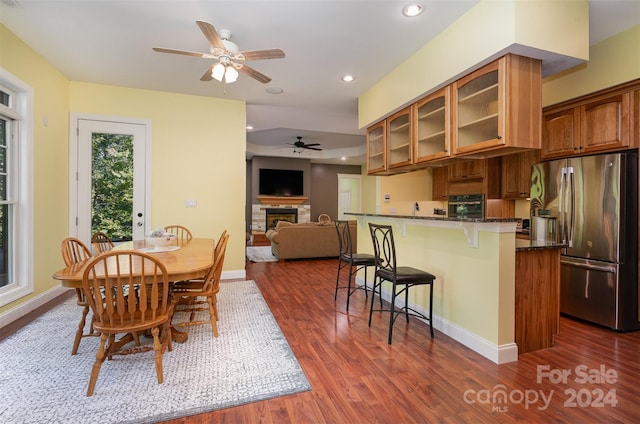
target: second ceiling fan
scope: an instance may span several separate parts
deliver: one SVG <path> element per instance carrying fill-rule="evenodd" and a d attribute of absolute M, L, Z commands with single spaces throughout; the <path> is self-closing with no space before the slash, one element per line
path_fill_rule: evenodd
<path fill-rule="evenodd" d="M 198 57 L 208 59 L 215 59 L 217 63 L 212 64 L 200 78 L 201 81 L 209 81 L 215 78 L 218 82 L 223 80 L 228 83 L 235 82 L 238 76 L 238 70 L 262 83 L 267 83 L 271 81 L 269 77 L 248 66 L 243 62 L 254 60 L 285 58 L 285 53 L 279 49 L 271 49 L 247 51 L 239 51 L 238 46 L 234 43 L 230 41 L 231 33 L 226 30 L 221 30 L 219 34 L 213 25 L 207 22 L 201 21 L 195 21 L 205 36 L 210 45 L 210 53 L 204 53 L 182 50 L 154 47 L 153 50 L 157 52 L 174 54 Z"/>
<path fill-rule="evenodd" d="M 318 151 L 322 151 L 322 149 L 314 146 L 320 146 L 320 143 L 313 143 L 307 144 L 302 141 L 302 137 L 301 136 L 297 136 L 297 141 L 293 143 L 287 143 L 287 144 L 294 146 L 294 151 L 295 153 L 297 148 L 298 149 L 297 153 L 299 153 L 304 149 L 314 150 Z"/>

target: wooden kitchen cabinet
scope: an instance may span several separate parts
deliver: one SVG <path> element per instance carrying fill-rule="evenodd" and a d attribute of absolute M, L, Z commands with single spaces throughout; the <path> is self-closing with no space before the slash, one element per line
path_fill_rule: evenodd
<path fill-rule="evenodd" d="M 502 187 L 501 191 L 503 199 L 513 199 L 528 198 L 530 194 L 530 183 L 531 166 L 540 162 L 540 153 L 538 149 L 524 152 L 503 156 L 501 165 L 502 175 L 501 181 Z"/>
<path fill-rule="evenodd" d="M 432 168 L 432 201 L 448 201 L 448 173 L 447 166 L 440 167 L 436 167 Z"/>
<path fill-rule="evenodd" d="M 448 166 L 448 180 L 452 182 L 476 179 L 483 179 L 486 175 L 486 160 L 482 159 L 472 160 L 457 162 Z"/>
<path fill-rule="evenodd" d="M 473 160 L 461 162 L 457 162 L 447 166 L 448 195 L 484 193 L 487 199 L 501 199 L 501 157 L 493 157 L 495 158 Z"/>
<path fill-rule="evenodd" d="M 543 116 L 542 147 L 541 155 L 542 159 L 549 159 L 576 156 L 625 149 L 634 147 L 634 96 L 633 87 L 637 88 L 640 84 L 636 81 L 630 85 L 626 84 L 585 96 L 579 99 L 545 108 Z"/>
<path fill-rule="evenodd" d="M 457 162 L 456 156 L 480 158 L 490 158 L 526 150 L 540 148 L 542 115 L 541 90 L 541 60 L 511 54 L 506 55 L 451 84 L 428 95 L 402 110 L 370 127 L 367 133 L 367 173 L 375 175 L 387 175 L 419 169 L 433 164 L 442 165 Z M 479 175 L 472 178 L 484 178 Z"/>
<path fill-rule="evenodd" d="M 571 156 L 573 155 L 575 146 L 579 145 L 579 136 L 580 118 L 578 109 L 573 107 L 568 109 L 544 114 L 543 120 L 542 143 L 542 158 L 546 159 L 553 158 Z"/>
<path fill-rule="evenodd" d="M 584 105 L 580 106 L 580 139 L 582 143 L 580 147 L 580 153 L 590 153 L 606 150 L 630 147 L 630 104 L 631 92 L 626 92 L 609 97 L 597 99 Z"/>
<path fill-rule="evenodd" d="M 387 170 L 386 149 L 386 121 L 382 121 L 368 128 L 366 136 L 367 146 L 367 174 L 373 174 L 383 172 Z"/>
<path fill-rule="evenodd" d="M 412 163 L 412 150 L 411 146 L 412 136 L 412 119 L 411 107 L 407 107 L 386 119 L 387 139 L 388 148 L 387 153 L 387 168 L 390 169 L 411 165 Z"/>
<path fill-rule="evenodd" d="M 452 83 L 452 147 L 454 156 L 502 149 L 517 150 L 540 148 L 541 137 L 540 130 L 542 115 L 541 84 L 541 60 L 509 54 Z"/>
<path fill-rule="evenodd" d="M 450 156 L 450 130 L 451 126 L 450 113 L 450 94 L 451 88 L 448 86 L 422 99 L 413 105 L 414 139 L 413 147 L 415 159 L 414 163 L 418 164 L 432 161 Z"/>
<path fill-rule="evenodd" d="M 518 353 L 521 354 L 552 347 L 554 340 L 554 336 L 559 332 L 560 306 L 559 296 L 560 290 L 560 247 L 552 248 L 516 251 L 515 282 L 515 341 L 518 346 Z"/>

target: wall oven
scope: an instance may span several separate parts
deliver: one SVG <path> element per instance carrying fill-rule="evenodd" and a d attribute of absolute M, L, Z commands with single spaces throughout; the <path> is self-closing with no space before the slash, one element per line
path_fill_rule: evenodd
<path fill-rule="evenodd" d="M 485 219 L 485 194 L 465 194 L 463 195 L 453 195 L 449 196 L 448 207 L 448 218 Z"/>

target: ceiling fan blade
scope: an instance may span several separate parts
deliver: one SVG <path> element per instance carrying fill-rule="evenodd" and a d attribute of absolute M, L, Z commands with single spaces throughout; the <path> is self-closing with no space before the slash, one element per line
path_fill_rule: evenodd
<path fill-rule="evenodd" d="M 212 71 L 213 67 L 217 64 L 212 64 L 205 72 L 201 77 L 200 80 L 203 81 L 210 81 L 213 79 L 212 75 Z"/>
<path fill-rule="evenodd" d="M 164 48 L 160 48 L 154 47 L 153 50 L 157 52 L 174 54 L 190 56 L 204 58 L 214 58 L 216 57 L 212 55 L 207 53 L 194 52 L 190 51 L 170 49 Z"/>
<path fill-rule="evenodd" d="M 218 48 L 226 50 L 224 45 L 214 26 L 208 22 L 200 21 L 195 21 L 207 39 L 212 48 Z"/>
<path fill-rule="evenodd" d="M 267 83 L 271 81 L 271 78 L 270 78 L 263 74 L 250 67 L 245 64 L 243 64 L 240 66 L 235 66 L 236 64 L 233 65 L 240 71 L 244 73 L 262 83 Z"/>
<path fill-rule="evenodd" d="M 285 53 L 280 49 L 267 49 L 265 50 L 244 51 L 240 53 L 245 56 L 245 60 L 253 60 L 274 59 L 285 58 Z"/>
<path fill-rule="evenodd" d="M 321 144 L 319 143 L 311 143 L 309 144 L 305 144 L 306 147 L 313 146 L 318 146 Z"/>
<path fill-rule="evenodd" d="M 323 149 L 314 147 L 309 147 L 309 145 L 305 145 L 304 148 L 311 150 L 319 151 L 323 151 L 321 150 Z"/>

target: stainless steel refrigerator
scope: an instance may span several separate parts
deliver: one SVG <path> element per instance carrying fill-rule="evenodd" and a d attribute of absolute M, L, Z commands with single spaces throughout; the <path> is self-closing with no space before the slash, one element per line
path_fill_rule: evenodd
<path fill-rule="evenodd" d="M 566 244 L 561 255 L 561 274 L 560 311 L 565 314 L 617 330 L 624 331 L 640 328 L 638 305 L 638 155 L 636 151 L 621 153 L 605 154 L 543 162 L 532 167 L 531 182 L 531 239 L 550 239 Z"/>

